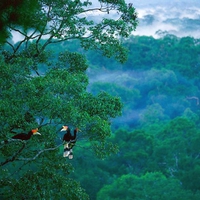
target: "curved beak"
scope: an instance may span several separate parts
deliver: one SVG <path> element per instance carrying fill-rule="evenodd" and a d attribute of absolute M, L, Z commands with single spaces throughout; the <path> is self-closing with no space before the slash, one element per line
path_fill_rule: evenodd
<path fill-rule="evenodd" d="M 35 135 L 42 135 L 38 132 L 34 132 L 36 133 L 32 133 Z"/>
<path fill-rule="evenodd" d="M 63 126 L 61 130 L 59 131 L 66 131 L 68 128 L 68 126 Z"/>

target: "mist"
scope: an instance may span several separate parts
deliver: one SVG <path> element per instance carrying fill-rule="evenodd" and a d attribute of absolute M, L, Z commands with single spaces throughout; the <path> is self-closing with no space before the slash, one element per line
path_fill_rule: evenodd
<path fill-rule="evenodd" d="M 159 39 L 160 35 L 156 32 L 162 33 L 160 32 L 166 32 L 169 34 L 173 34 L 179 37 L 192 36 L 190 37 L 199 38 L 200 36 L 200 1 L 196 0 L 182 0 L 184 1 L 176 0 L 151 0 L 147 1 L 143 0 L 138 0 L 134 1 L 130 0 L 126 0 L 126 3 L 132 3 L 135 8 L 138 15 L 138 19 L 139 23 L 136 29 L 132 34 L 135 35 L 141 35 L 152 36 Z M 104 15 L 104 13 L 96 12 L 91 12 L 89 17 L 94 20 L 99 21 Z M 111 18 L 117 19 L 118 15 L 112 12 L 109 14 Z M 97 6 L 100 4 L 95 0 L 93 0 L 93 6 Z"/>
<path fill-rule="evenodd" d="M 136 35 L 141 35 L 152 36 L 158 39 L 159 35 L 156 31 L 168 32 L 168 34 L 173 34 L 179 37 L 191 36 L 196 38 L 200 38 L 200 2 L 194 1 L 163 1 L 156 3 L 158 1 L 149 1 L 148 0 L 149 4 L 140 4 L 140 5 L 136 3 L 136 8 L 138 15 L 139 20 L 139 24 L 136 30 L 133 34 Z M 152 4 L 149 3 L 152 2 Z"/>

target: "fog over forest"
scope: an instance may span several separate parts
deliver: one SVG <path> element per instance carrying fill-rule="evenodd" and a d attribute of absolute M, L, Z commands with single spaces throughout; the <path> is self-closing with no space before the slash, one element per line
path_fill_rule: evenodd
<path fill-rule="evenodd" d="M 0 50 L 1 54 L 0 58 L 1 89 L 0 109 L 1 113 L 1 160 L 2 171 L 0 179 L 4 189 L 0 193 L 0 199 L 20 199 L 119 200 L 200 200 L 200 192 L 200 56 L 200 0 L 126 0 L 127 5 L 123 1 L 99 0 L 91 0 L 94 4 L 90 5 L 90 0 L 78 1 L 73 0 L 67 1 L 54 0 L 50 1 L 38 1 L 43 3 L 39 10 L 48 5 L 49 11 L 41 15 L 47 20 L 45 25 L 38 17 L 38 12 L 31 14 L 23 9 L 24 13 L 35 17 L 43 29 L 27 30 L 23 31 L 16 26 L 12 30 L 13 36 Z M 139 24 L 133 32 L 136 23 L 135 7 Z M 64 139 L 63 135 L 70 135 L 70 129 L 73 136 L 68 139 Z M 13 134 L 19 137 L 18 141 L 13 140 Z M 53 6 L 49 2 L 55 2 L 55 11 Z M 21 141 L 24 134 L 26 142 Z M 50 25 L 57 24 L 58 28 Z M 49 16 L 53 16 L 50 21 Z M 35 134 L 40 136 L 31 136 Z"/>
<path fill-rule="evenodd" d="M 199 146 L 196 152 L 196 142 L 187 145 L 187 140 L 199 141 L 199 123 L 200 68 L 199 47 L 200 39 L 200 2 L 196 1 L 147 1 L 134 1 L 134 5 L 138 13 L 139 25 L 129 39 L 123 41 L 125 47 L 128 48 L 128 61 L 122 64 L 116 61 L 112 58 L 106 58 L 100 52 L 90 50 L 86 52 L 79 48 L 79 43 L 65 43 L 61 46 L 75 52 L 78 48 L 80 53 L 85 55 L 88 61 L 88 65 L 87 74 L 89 78 L 89 85 L 86 90 L 97 96 L 101 92 L 107 92 L 113 96 L 120 97 L 123 104 L 122 115 L 111 120 L 111 125 L 113 133 L 111 141 L 116 142 L 119 146 L 119 154 L 110 157 L 103 162 L 97 160 L 93 162 L 93 171 L 84 158 L 85 157 L 93 156 L 87 152 L 83 152 L 81 148 L 76 151 L 82 153 L 74 162 L 77 174 L 72 175 L 80 181 L 82 185 L 93 199 L 103 200 L 109 196 L 111 200 L 117 198 L 123 199 L 125 193 L 128 198 L 132 199 L 133 194 L 127 191 L 127 186 L 129 191 L 133 191 L 137 186 L 136 182 L 127 185 L 127 181 L 142 179 L 138 182 L 140 186 L 148 185 L 149 189 L 149 196 L 154 189 L 149 182 L 150 176 L 152 176 L 152 182 L 156 180 L 157 175 L 161 181 L 160 172 L 167 177 L 166 183 L 158 183 L 153 196 L 158 194 L 162 195 L 166 193 L 166 197 L 160 199 L 176 199 L 170 192 L 175 188 L 180 187 L 180 182 L 183 187 L 180 191 L 174 192 L 187 200 L 193 199 L 196 200 L 200 196 L 199 191 L 199 178 L 194 181 L 188 177 L 199 176 L 200 169 L 198 168 Z M 87 17 L 98 21 L 98 18 L 104 17 L 97 12 L 92 12 Z M 183 151 L 188 151 L 191 147 L 194 157 Z M 79 165 L 87 165 L 84 172 Z M 92 181 L 85 173 L 95 177 Z M 111 13 L 113 18 L 117 17 L 117 13 Z M 172 179 L 179 182 L 171 184 Z M 102 175 L 96 177 L 97 172 Z M 188 169 L 186 162 L 190 163 Z M 161 190 L 158 188 L 164 184 Z M 190 190 L 194 192 L 190 195 Z M 141 193 L 136 189 L 137 193 Z"/>
<path fill-rule="evenodd" d="M 133 33 L 133 35 L 138 36 L 152 36 L 156 39 L 163 37 L 163 36 L 172 34 L 178 37 L 186 37 L 188 36 L 196 38 L 200 38 L 200 2 L 196 0 L 190 1 L 181 1 L 177 0 L 165 1 L 166 0 L 159 1 L 155 0 L 145 1 L 135 1 L 127 0 L 126 3 L 132 3 L 135 7 L 138 14 L 139 25 Z M 150 69 L 144 71 L 144 69 L 140 70 L 135 70 L 133 65 L 131 70 L 121 71 L 122 65 L 118 63 L 113 61 L 115 64 L 115 70 L 110 71 L 106 69 L 111 67 L 106 65 L 111 62 L 104 61 L 106 62 L 102 62 L 98 64 L 101 68 L 101 70 L 96 70 L 92 68 L 88 69 L 89 80 L 90 84 L 98 82 L 116 83 L 124 77 L 134 79 L 141 82 L 149 77 L 145 75 L 150 74 Z M 132 121 L 138 119 L 144 108 L 139 108 L 134 110 L 127 112 L 129 113 L 124 112 L 122 117 L 117 118 L 117 123 L 123 123 Z M 101 16 L 97 13 L 91 13 L 92 18 L 99 19 L 97 18 Z M 116 12 L 112 17 L 117 17 Z M 157 78 L 155 74 L 155 78 Z M 149 79 L 153 79 L 151 77 Z"/>
<path fill-rule="evenodd" d="M 180 37 L 186 36 L 190 36 L 198 38 L 200 36 L 199 31 L 200 33 L 200 1 L 196 0 L 155 0 L 151 0 L 147 1 L 143 0 L 135 0 L 137 1 L 130 0 L 126 0 L 127 3 L 132 3 L 136 10 L 138 14 L 139 24 L 135 32 L 132 33 L 135 35 L 143 35 L 152 36 L 157 38 L 160 37 L 162 32 L 167 32 L 171 34 L 174 34 Z M 97 19 L 103 15 L 97 12 L 92 12 L 91 15 L 92 19 Z M 114 15 L 111 17 L 117 17 L 117 13 L 111 13 Z M 96 2 L 95 0 L 92 1 Z M 98 3 L 95 4 L 98 5 Z"/>

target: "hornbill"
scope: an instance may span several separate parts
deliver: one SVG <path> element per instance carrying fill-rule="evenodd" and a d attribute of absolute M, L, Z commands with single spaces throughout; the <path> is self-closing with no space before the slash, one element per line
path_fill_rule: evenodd
<path fill-rule="evenodd" d="M 71 159 L 73 158 L 73 154 L 72 149 L 76 142 L 76 135 L 78 131 L 78 128 L 74 129 L 74 135 L 71 135 L 71 134 L 70 130 L 68 126 L 62 126 L 64 127 L 60 130 L 62 131 L 66 131 L 66 132 L 63 137 L 64 144 L 64 148 L 63 157 L 69 157 L 67 158 Z"/>
<path fill-rule="evenodd" d="M 12 137 L 13 139 L 28 140 L 30 139 L 32 135 L 37 135 L 35 134 L 42 135 L 38 132 L 38 128 L 34 129 L 28 132 L 28 134 L 24 133 L 20 133 Z"/>

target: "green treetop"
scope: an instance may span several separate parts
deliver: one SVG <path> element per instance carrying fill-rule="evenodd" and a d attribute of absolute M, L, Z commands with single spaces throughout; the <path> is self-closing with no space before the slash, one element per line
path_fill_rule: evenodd
<path fill-rule="evenodd" d="M 122 47 L 119 38 L 128 36 L 136 27 L 137 23 L 135 10 L 131 4 L 127 5 L 123 0 L 112 1 L 106 0 L 99 0 L 97 5 L 93 5 L 91 1 L 67 0 L 37 0 L 32 13 L 25 9 L 20 13 L 21 3 L 16 12 L 26 23 L 14 22 L 5 19 L 3 29 L 22 36 L 18 42 L 14 43 L 8 38 L 1 48 L 0 65 L 0 99 L 1 157 L 1 182 L 2 188 L 0 196 L 4 198 L 27 199 L 57 199 L 61 198 L 70 199 L 88 199 L 88 197 L 76 182 L 66 177 L 72 169 L 71 165 L 63 158 L 60 149 L 62 142 L 59 130 L 64 124 L 79 128 L 83 131 L 77 135 L 79 139 L 84 139 L 90 143 L 89 148 L 94 150 L 95 154 L 101 157 L 116 150 L 114 144 L 105 142 L 111 133 L 111 119 L 121 114 L 122 105 L 119 98 L 103 92 L 93 95 L 87 91 L 88 78 L 85 72 L 88 67 L 87 60 L 81 54 L 66 51 L 59 54 L 46 50 L 47 46 L 53 43 L 59 44 L 59 42 L 76 39 L 80 40 L 82 46 L 86 49 L 94 49 L 102 51 L 105 56 L 112 56 L 122 62 L 126 59 L 126 50 Z M 32 129 L 38 127 L 42 136 L 32 136 L 28 141 L 12 141 L 13 132 L 18 133 L 22 132 L 27 133 Z M 103 18 L 99 21 L 92 20 L 91 14 L 98 13 Z M 111 20 L 111 13 L 115 13 L 116 18 Z M 9 16 L 8 10 L 4 9 L 5 16 Z M 49 184 L 50 178 L 53 184 Z"/>

